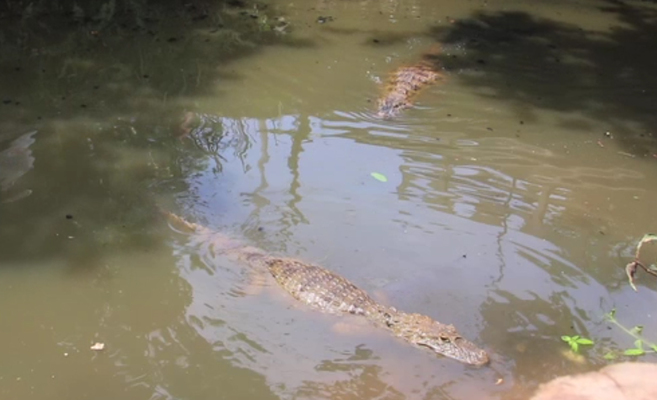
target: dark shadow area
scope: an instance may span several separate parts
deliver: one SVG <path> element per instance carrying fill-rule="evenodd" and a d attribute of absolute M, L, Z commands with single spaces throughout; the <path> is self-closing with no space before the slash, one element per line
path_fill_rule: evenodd
<path fill-rule="evenodd" d="M 546 18 L 538 18 L 523 12 L 479 12 L 470 19 L 457 21 L 451 26 L 434 28 L 430 36 L 456 50 L 441 57 L 442 64 L 464 84 L 475 88 L 492 101 L 497 100 L 512 104 L 520 120 L 528 124 L 536 120 L 535 111 L 546 110 L 567 113 L 560 122 L 565 127 L 591 132 L 585 118 L 601 121 L 628 152 L 639 157 L 651 156 L 657 152 L 656 132 L 657 116 L 655 109 L 657 102 L 657 54 L 651 50 L 657 48 L 657 9 L 644 3 L 608 0 L 601 11 L 617 15 L 617 22 L 606 29 L 592 31 Z M 598 132 L 602 138 L 605 132 Z"/>
<path fill-rule="evenodd" d="M 179 96 L 216 95 L 211 86 L 198 81 L 241 79 L 237 71 L 216 68 L 229 65 L 231 61 L 257 53 L 264 46 L 279 45 L 303 48 L 313 46 L 312 42 L 290 38 L 277 21 L 279 14 L 265 5 L 244 1 L 228 0 L 211 3 L 161 2 L 135 9 L 136 2 L 117 3 L 116 9 L 107 11 L 103 2 L 98 10 L 84 11 L 78 6 L 63 6 L 60 1 L 51 7 L 10 6 L 15 3 L 7 3 L 0 6 L 0 20 L 3 26 L 0 42 L 3 57 L 0 66 L 0 74 L 21 81 L 20 91 L 7 87 L 0 93 L 4 107 L 18 106 L 30 112 L 31 103 L 25 94 L 37 92 L 52 98 L 54 107 L 79 107 L 76 113 L 94 111 L 96 104 L 75 100 L 91 93 L 103 96 L 116 96 L 112 106 L 114 112 L 130 111 L 136 97 L 141 101 L 170 99 Z M 48 110 L 31 109 L 44 118 Z M 43 87 L 42 81 L 48 81 L 50 87 Z M 184 84 L 177 83 L 182 76 Z"/>
<path fill-rule="evenodd" d="M 196 168 L 192 148 L 181 146 L 178 138 L 186 110 L 183 105 L 198 97 L 222 95 L 214 83 L 242 79 L 239 71 L 229 67 L 232 61 L 254 55 L 267 46 L 311 47 L 314 43 L 290 38 L 280 14 L 262 2 L 227 0 L 215 2 L 187 2 L 105 1 L 80 3 L 70 2 L 3 2 L 0 6 L 0 162 L 4 168 L 0 173 L 0 238 L 3 266 L 31 263 L 40 260 L 60 260 L 74 270 L 92 269 L 106 255 L 118 252 L 148 251 L 162 245 L 163 223 L 154 206 L 160 198 L 186 192 L 184 178 Z M 31 132 L 29 145 L 11 144 Z"/>

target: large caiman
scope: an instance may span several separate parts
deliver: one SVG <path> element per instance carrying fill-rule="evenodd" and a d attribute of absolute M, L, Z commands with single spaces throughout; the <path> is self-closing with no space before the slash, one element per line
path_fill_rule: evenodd
<path fill-rule="evenodd" d="M 161 210 L 175 228 L 199 234 L 212 241 L 211 245 L 227 257 L 247 264 L 252 267 L 267 270 L 274 278 L 277 284 L 297 300 L 321 312 L 337 314 L 345 313 L 362 316 L 376 326 L 387 330 L 396 336 L 416 346 L 428 348 L 437 354 L 445 356 L 467 364 L 482 366 L 489 362 L 488 353 L 461 336 L 454 326 L 440 323 L 425 315 L 404 312 L 378 303 L 365 292 L 346 279 L 320 266 L 307 263 L 300 260 L 270 255 L 262 250 L 242 243 L 202 225 L 190 222 L 177 215 L 167 211 Z"/>
<path fill-rule="evenodd" d="M 413 65 L 400 67 L 392 73 L 383 94 L 378 101 L 378 107 L 376 115 L 381 118 L 388 119 L 396 116 L 403 110 L 412 107 L 412 99 L 420 90 L 437 81 L 444 79 L 444 74 L 439 71 L 440 65 L 438 58 L 441 53 L 441 47 L 435 44 L 431 49 L 423 55 L 421 61 Z"/>

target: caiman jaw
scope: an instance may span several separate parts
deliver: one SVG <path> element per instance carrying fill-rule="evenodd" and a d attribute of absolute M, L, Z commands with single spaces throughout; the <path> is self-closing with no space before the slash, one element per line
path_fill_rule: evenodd
<path fill-rule="evenodd" d="M 486 352 L 464 338 L 459 336 L 448 338 L 429 338 L 416 342 L 417 345 L 428 348 L 440 355 L 454 359 L 464 363 L 476 366 L 482 366 L 489 363 L 489 358 Z"/>

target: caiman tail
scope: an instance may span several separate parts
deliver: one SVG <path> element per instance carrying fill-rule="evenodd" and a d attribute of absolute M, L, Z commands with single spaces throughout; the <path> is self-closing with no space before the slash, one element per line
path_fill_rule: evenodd
<path fill-rule="evenodd" d="M 422 89 L 440 79 L 444 78 L 443 74 L 439 72 L 440 67 L 440 63 L 438 58 L 442 51 L 441 45 L 435 44 L 429 51 L 424 54 L 421 61 L 414 65 L 401 67 L 394 71 L 391 75 L 387 86 L 382 97 L 378 101 L 377 117 L 388 119 L 396 116 L 403 110 L 412 107 L 412 98 Z"/>
<path fill-rule="evenodd" d="M 364 291 L 343 277 L 317 265 L 311 264 L 295 259 L 272 256 L 257 248 L 241 245 L 221 233 L 217 233 L 201 225 L 192 223 L 172 213 L 162 210 L 173 225 L 187 231 L 195 232 L 205 235 L 227 254 L 251 266 L 266 268 L 281 288 L 297 300 L 319 311 L 336 314 L 347 313 L 364 317 L 376 326 L 388 330 L 394 335 L 414 345 L 431 349 L 434 353 L 452 358 L 464 363 L 479 366 L 487 364 L 489 360 L 487 353 L 460 335 L 454 326 L 440 323 L 427 316 L 411 313 L 407 313 L 379 304 Z"/>

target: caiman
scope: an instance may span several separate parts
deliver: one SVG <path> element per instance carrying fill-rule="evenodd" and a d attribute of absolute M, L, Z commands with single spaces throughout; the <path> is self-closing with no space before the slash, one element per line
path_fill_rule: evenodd
<path fill-rule="evenodd" d="M 321 312 L 340 314 L 347 313 L 364 317 L 376 326 L 387 330 L 397 337 L 417 346 L 429 348 L 433 352 L 471 365 L 482 366 L 489 362 L 488 354 L 471 342 L 461 336 L 454 326 L 440 323 L 425 315 L 404 312 L 378 303 L 365 292 L 346 279 L 320 266 L 307 263 L 300 260 L 270 255 L 260 249 L 243 244 L 229 237 L 199 224 L 193 223 L 165 210 L 161 210 L 176 227 L 205 236 L 212 241 L 212 245 L 228 257 L 247 264 L 251 267 L 268 270 L 279 286 L 297 300 Z"/>
<path fill-rule="evenodd" d="M 383 95 L 378 101 L 377 117 L 388 119 L 396 116 L 403 110 L 412 107 L 412 98 L 422 89 L 440 79 L 444 79 L 444 75 L 439 70 L 439 64 L 438 57 L 441 52 L 440 46 L 434 45 L 431 50 L 424 54 L 421 61 L 413 65 L 400 67 L 391 74 L 388 84 Z"/>

